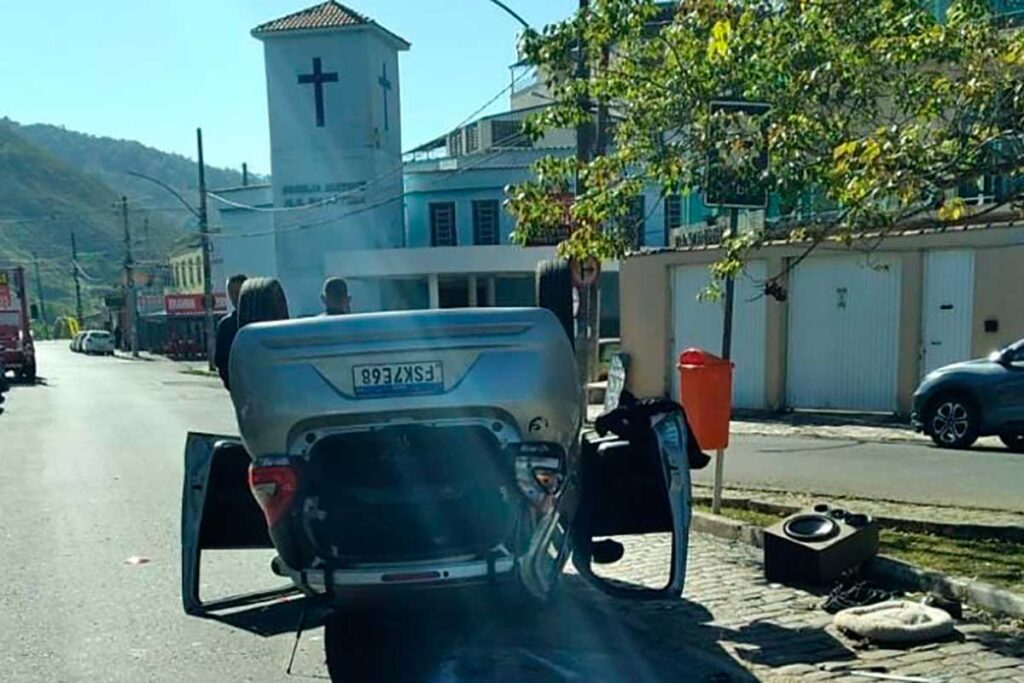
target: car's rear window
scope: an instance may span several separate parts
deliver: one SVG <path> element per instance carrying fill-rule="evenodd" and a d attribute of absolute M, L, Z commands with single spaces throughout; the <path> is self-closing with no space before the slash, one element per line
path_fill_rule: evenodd
<path fill-rule="evenodd" d="M 90 336 L 96 338 L 107 338 L 111 337 L 111 333 L 103 331 L 101 332 L 94 332 L 90 333 Z"/>

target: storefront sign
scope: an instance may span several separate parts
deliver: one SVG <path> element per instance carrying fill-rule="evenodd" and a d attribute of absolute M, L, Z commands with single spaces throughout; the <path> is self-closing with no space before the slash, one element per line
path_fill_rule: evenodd
<path fill-rule="evenodd" d="M 204 314 L 203 294 L 169 294 L 164 297 L 165 310 L 168 316 L 189 316 L 200 315 Z M 216 293 L 214 311 L 220 313 L 226 312 L 227 302 L 226 294 Z"/>

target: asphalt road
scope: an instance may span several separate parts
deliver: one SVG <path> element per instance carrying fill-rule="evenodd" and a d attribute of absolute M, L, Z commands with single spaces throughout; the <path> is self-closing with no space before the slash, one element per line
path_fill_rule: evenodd
<path fill-rule="evenodd" d="M 1001 448 L 980 447 L 967 451 L 944 450 L 928 445 L 860 442 L 829 439 L 734 435 L 725 456 L 724 480 L 727 485 L 756 487 L 761 486 L 803 492 L 840 495 L 901 501 L 1017 511 L 1024 511 L 1024 454 L 1015 454 Z M 713 482 L 713 464 L 693 476 L 695 481 L 708 484 Z"/>
<path fill-rule="evenodd" d="M 179 518 L 183 444 L 187 430 L 233 433 L 234 419 L 228 396 L 215 380 L 185 373 L 169 362 L 88 357 L 70 353 L 64 343 L 41 343 L 37 348 L 42 383 L 11 389 L 0 426 L 0 681 L 257 681 L 326 679 L 329 669 L 346 672 L 349 680 L 382 680 L 389 671 L 399 680 L 705 680 L 714 667 L 705 653 L 665 658 L 649 635 L 631 629 L 587 601 L 572 598 L 545 617 L 496 615 L 478 601 L 425 613 L 379 611 L 373 615 L 341 614 L 325 629 L 318 614 L 300 643 L 291 677 L 285 675 L 301 604 L 293 601 L 207 620 L 184 616 L 180 606 Z M 275 586 L 266 552 L 212 552 L 204 567 L 204 599 Z"/>

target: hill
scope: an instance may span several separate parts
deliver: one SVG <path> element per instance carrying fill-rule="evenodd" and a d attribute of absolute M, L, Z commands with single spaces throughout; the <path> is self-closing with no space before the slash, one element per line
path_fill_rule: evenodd
<path fill-rule="evenodd" d="M 19 133 L 19 128 L 0 121 L 0 263 L 26 265 L 30 274 L 34 254 L 38 257 L 49 318 L 73 310 L 73 283 L 71 275 L 70 232 L 75 231 L 82 268 L 89 278 L 84 283 L 87 310 L 97 310 L 102 294 L 118 281 L 123 255 L 123 225 L 117 205 L 121 191 L 111 187 L 96 175 L 84 171 L 25 139 Z M 135 259 L 155 264 L 164 261 L 170 246 L 184 233 L 179 227 L 165 223 L 157 216 L 150 220 L 149 241 L 138 244 Z M 134 204 L 130 219 L 140 232 L 141 215 Z"/>
<path fill-rule="evenodd" d="M 197 197 L 197 163 L 182 155 L 164 152 L 144 145 L 138 142 L 90 135 L 47 124 L 20 125 L 10 121 L 22 138 L 59 158 L 74 168 L 94 174 L 116 192 L 139 200 L 139 205 L 152 209 L 171 209 L 161 212 L 165 220 L 179 226 L 194 229 L 194 219 L 186 212 L 178 211 L 176 201 L 151 182 L 128 175 L 128 171 L 142 173 L 156 178 L 173 187 L 191 202 Z M 207 185 L 213 189 L 242 185 L 241 170 L 217 168 L 207 166 Z M 250 180 L 254 183 L 267 181 L 266 177 L 253 174 Z"/>

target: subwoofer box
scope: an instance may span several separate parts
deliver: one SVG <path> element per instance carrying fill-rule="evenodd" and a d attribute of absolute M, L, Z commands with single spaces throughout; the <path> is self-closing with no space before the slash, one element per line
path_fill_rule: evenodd
<path fill-rule="evenodd" d="M 767 580 L 782 583 L 799 583 L 811 585 L 823 585 L 831 583 L 845 572 L 861 564 L 877 554 L 879 540 L 877 523 L 867 515 L 852 513 L 822 503 L 795 514 L 766 529 L 764 533 L 764 569 Z"/>

